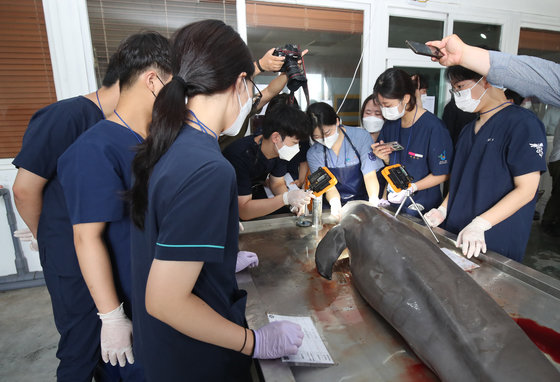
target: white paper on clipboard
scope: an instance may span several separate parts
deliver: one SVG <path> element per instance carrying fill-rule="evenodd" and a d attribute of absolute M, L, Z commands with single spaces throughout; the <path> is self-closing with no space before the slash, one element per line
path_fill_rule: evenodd
<path fill-rule="evenodd" d="M 295 363 L 301 365 L 319 366 L 322 365 L 333 365 L 334 363 L 330 355 L 313 322 L 310 317 L 288 316 L 273 314 L 267 314 L 267 315 L 270 322 L 277 321 L 289 321 L 300 325 L 304 333 L 304 338 L 301 346 L 296 355 L 288 356 L 282 358 L 283 362 Z"/>

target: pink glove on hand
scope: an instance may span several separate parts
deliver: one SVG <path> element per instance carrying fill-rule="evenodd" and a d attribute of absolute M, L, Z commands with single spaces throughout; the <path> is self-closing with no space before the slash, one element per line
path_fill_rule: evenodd
<path fill-rule="evenodd" d="M 284 356 L 296 354 L 303 341 L 304 333 L 299 325 L 288 321 L 274 321 L 254 331 L 255 342 L 253 358 L 260 359 L 273 359 L 280 358 Z"/>
<path fill-rule="evenodd" d="M 236 268 L 235 273 L 239 272 L 248 267 L 251 268 L 258 266 L 258 257 L 256 253 L 247 251 L 239 251 L 237 257 Z"/>

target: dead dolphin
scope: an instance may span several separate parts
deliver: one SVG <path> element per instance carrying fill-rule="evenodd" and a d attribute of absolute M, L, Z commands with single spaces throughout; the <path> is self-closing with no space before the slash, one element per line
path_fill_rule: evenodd
<path fill-rule="evenodd" d="M 417 231 L 378 209 L 366 204 L 349 203 L 343 210 L 343 218 L 340 224 L 332 228 L 319 243 L 316 252 L 316 266 L 322 276 L 331 280 L 333 265 L 345 248 L 349 249 L 353 284 L 368 303 L 390 323 L 402 336 L 420 359 L 444 381 L 458 382 L 463 381 L 560 381 L 560 374 L 551 363 L 508 315 L 476 282 L 449 259 L 441 254 L 440 249 Z"/>

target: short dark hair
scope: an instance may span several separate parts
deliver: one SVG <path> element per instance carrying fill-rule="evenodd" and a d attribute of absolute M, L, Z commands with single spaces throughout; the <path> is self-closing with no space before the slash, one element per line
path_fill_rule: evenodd
<path fill-rule="evenodd" d="M 282 94 L 278 94 L 272 98 L 269 102 L 267 107 L 267 111 L 279 104 L 285 104 L 296 108 L 300 111 L 300 107 L 296 99 L 289 94 L 285 93 L 280 93 Z"/>
<path fill-rule="evenodd" d="M 414 109 L 416 105 L 415 87 L 410 75 L 401 69 L 393 68 L 389 68 L 378 77 L 374 86 L 373 91 L 374 96 L 377 100 L 379 95 L 385 98 L 402 100 L 407 93 L 410 97 L 406 110 L 410 111 Z"/>
<path fill-rule="evenodd" d="M 121 43 L 117 52 L 120 64 L 119 83 L 121 90 L 131 85 L 139 74 L 148 68 L 153 67 L 163 73 L 171 73 L 172 69 L 171 60 L 171 52 L 169 40 L 157 32 L 142 32 L 130 36 Z"/>
<path fill-rule="evenodd" d="M 279 103 L 272 108 L 268 108 L 264 118 L 262 132 L 264 138 L 267 139 L 275 132 L 279 133 L 283 139 L 288 136 L 291 137 L 295 137 L 301 141 L 308 139 L 311 134 L 309 120 L 304 112 L 290 105 Z"/>
<path fill-rule="evenodd" d="M 333 107 L 328 104 L 324 102 L 317 102 L 310 105 L 307 109 L 307 114 L 312 124 L 312 129 L 319 127 L 321 130 L 324 125 L 332 125 L 337 123 L 337 119 L 338 117 Z"/>
<path fill-rule="evenodd" d="M 456 83 L 467 80 L 472 80 L 476 81 L 480 80 L 483 76 L 471 70 L 458 65 L 450 66 L 446 71 L 446 76 L 451 84 Z"/>
<path fill-rule="evenodd" d="M 524 97 L 523 97 L 518 93 L 510 89 L 506 89 L 504 93 L 507 100 L 511 99 L 515 105 L 521 105 L 521 104 L 523 101 Z"/>
<path fill-rule="evenodd" d="M 119 79 L 120 73 L 120 66 L 121 64 L 119 60 L 119 52 L 118 50 L 112 54 L 110 58 L 106 72 L 104 77 L 102 81 L 102 86 L 106 87 L 110 87 L 114 85 Z"/>
<path fill-rule="evenodd" d="M 423 74 L 417 73 L 416 72 L 413 76 L 417 77 L 413 81 L 413 85 L 418 89 L 428 89 L 429 85 L 429 81 L 427 76 Z"/>

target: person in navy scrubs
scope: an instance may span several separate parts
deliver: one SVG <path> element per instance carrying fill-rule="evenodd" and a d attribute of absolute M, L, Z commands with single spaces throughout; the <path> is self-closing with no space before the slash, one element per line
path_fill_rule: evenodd
<path fill-rule="evenodd" d="M 414 180 L 409 188 L 410 192 L 414 193 L 413 198 L 420 209 L 427 211 L 441 203 L 442 199 L 440 184 L 447 180 L 449 175 L 453 152 L 453 147 L 449 134 L 442 121 L 433 114 L 417 105 L 416 92 L 413 82 L 410 77 L 405 71 L 390 67 L 375 80 L 374 93 L 382 108 L 383 115 L 386 120 L 379 137 L 379 142 L 374 144 L 372 151 L 388 165 L 402 164 Z M 389 188 L 388 199 L 394 206 L 398 206 L 406 197 L 405 190 L 397 193 Z M 409 198 L 405 202 L 406 212 L 414 216 L 418 216 L 417 211 L 413 210 Z M 404 149 L 396 151 L 389 145 L 382 145 L 386 142 L 398 142 Z"/>
<path fill-rule="evenodd" d="M 252 88 L 247 80 L 253 73 L 254 68 L 248 47 L 231 27 L 218 20 L 205 20 L 190 24 L 176 31 L 172 38 L 172 79 L 159 93 L 154 104 L 150 134 L 140 146 L 133 163 L 134 184 L 128 195 L 132 206 L 131 215 L 134 225 L 132 231 L 133 319 L 135 355 L 141 360 L 148 381 L 249 381 L 251 358 L 276 358 L 296 353 L 304 335 L 299 325 L 287 322 L 273 322 L 255 331 L 247 329 L 245 317 L 246 292 L 238 288 L 235 276 L 239 232 L 236 177 L 233 167 L 221 154 L 217 138 L 222 134 L 236 136 L 253 104 Z"/>
<path fill-rule="evenodd" d="M 447 76 L 451 83 L 457 107 L 466 112 L 478 114 L 478 118 L 467 125 L 461 132 L 457 142 L 454 161 L 451 174 L 449 194 L 440 206 L 426 214 L 429 225 L 436 226 L 445 220 L 445 228 L 449 231 L 458 234 L 457 245 L 467 257 L 477 256 L 488 248 L 516 261 L 522 261 L 530 233 L 540 175 L 546 168 L 545 156 L 546 148 L 546 136 L 544 127 L 534 113 L 518 106 L 507 100 L 502 89 L 495 88 L 481 75 L 460 66 L 453 66 L 448 69 Z"/>
<path fill-rule="evenodd" d="M 133 357 L 131 310 L 130 229 L 129 207 L 123 197 L 125 191 L 131 188 L 131 167 L 137 145 L 143 142 L 147 135 L 154 100 L 159 91 L 170 78 L 171 67 L 169 41 L 155 31 L 130 36 L 124 43 L 128 53 L 124 58 L 128 63 L 129 71 L 120 75 L 120 99 L 112 115 L 99 122 L 78 138 L 58 160 L 58 172 L 74 233 L 75 248 L 82 273 L 98 311 L 102 322 L 101 333 L 101 353 L 104 361 L 122 367 L 115 370 L 124 381 L 144 381 L 142 369 Z"/>
<path fill-rule="evenodd" d="M 299 141 L 309 140 L 309 123 L 305 113 L 291 105 L 283 103 L 277 103 L 268 107 L 265 116 L 261 135 L 249 136 L 240 139 L 228 146 L 223 154 L 233 166 L 236 172 L 238 191 L 239 212 L 241 220 L 247 220 L 268 215 L 288 204 L 298 215 L 310 201 L 310 194 L 298 188 L 288 190 L 285 179 L 288 164 L 300 151 Z M 268 198 L 264 190 L 266 183 L 275 197 Z"/>
<path fill-rule="evenodd" d="M 327 167 L 338 180 L 337 186 L 324 193 L 331 208 L 331 215 L 338 221 L 341 216 L 341 205 L 352 200 L 367 200 L 376 206 L 380 205 L 387 205 L 387 201 L 378 199 L 379 187 L 376 171 L 383 167 L 383 163 L 372 154 L 371 147 L 373 141 L 370 134 L 365 129 L 342 125 L 334 109 L 326 103 L 320 102 L 309 105 L 307 113 L 314 125 L 312 138 L 315 143 L 308 151 L 307 158 L 311 174 L 321 167 Z"/>
<path fill-rule="evenodd" d="M 61 336 L 56 354 L 60 361 L 57 370 L 57 381 L 90 381 L 95 373 L 96 380 L 103 380 L 105 365 L 101 359 L 99 336 L 101 323 L 96 315 L 97 311 L 81 274 L 74 249 L 73 234 L 57 172 L 57 161 L 60 155 L 85 131 L 112 112 L 119 98 L 118 76 L 122 68 L 126 70 L 120 57 L 124 53 L 122 45 L 111 57 L 101 88 L 89 94 L 59 101 L 36 112 L 31 119 L 24 136 L 21 150 L 12 163 L 18 168 L 13 190 L 17 209 L 38 243 L 40 259 L 44 277 L 51 299 L 56 327 Z"/>

